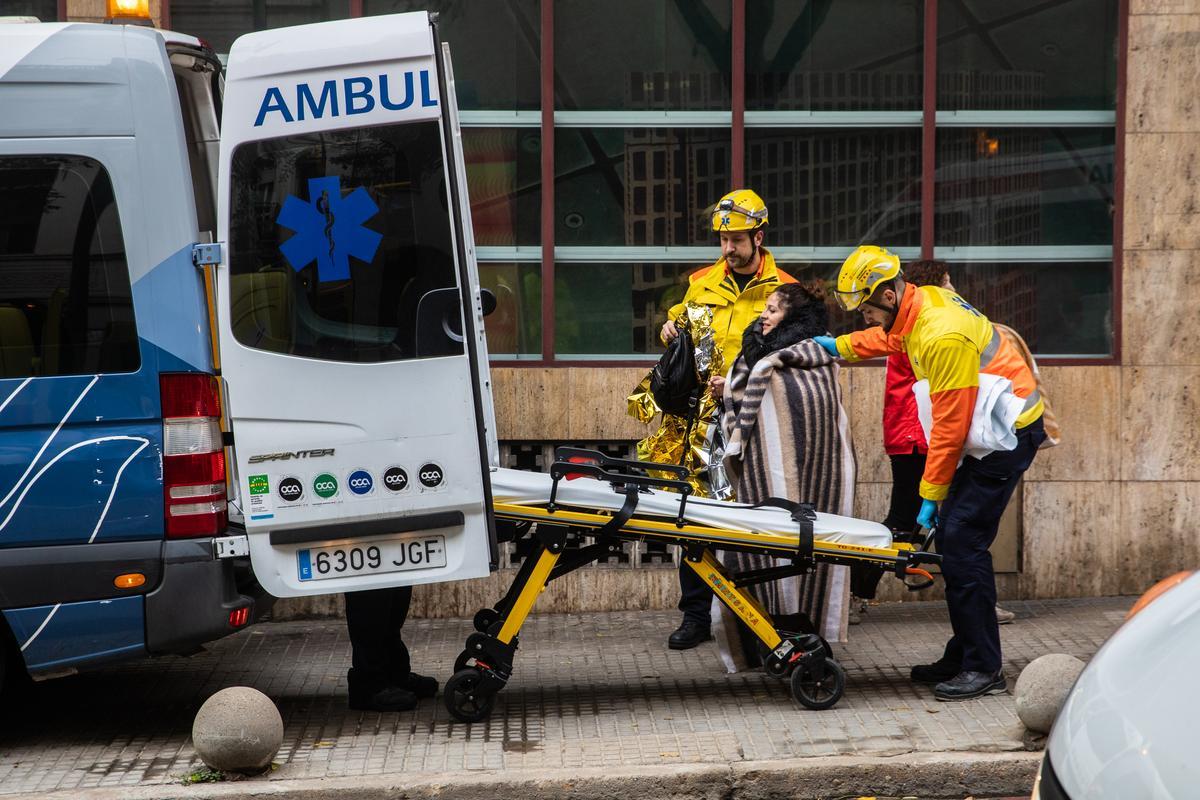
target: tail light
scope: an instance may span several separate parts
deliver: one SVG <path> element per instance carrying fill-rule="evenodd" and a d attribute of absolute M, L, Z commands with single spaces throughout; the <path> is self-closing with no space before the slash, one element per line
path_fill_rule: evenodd
<path fill-rule="evenodd" d="M 197 372 L 160 375 L 160 388 L 163 422 L 163 463 L 165 532 L 168 538 L 184 538 L 217 535 L 227 528 L 226 469 L 220 426 L 220 404 L 217 378 Z"/>

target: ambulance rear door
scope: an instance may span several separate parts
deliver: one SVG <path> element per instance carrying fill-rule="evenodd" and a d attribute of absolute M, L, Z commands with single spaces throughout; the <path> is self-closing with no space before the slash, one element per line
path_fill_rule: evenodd
<path fill-rule="evenodd" d="M 254 570 L 263 587 L 276 596 L 300 596 L 480 577 L 495 567 L 495 549 L 478 349 L 481 308 L 477 279 L 472 280 L 464 236 L 470 225 L 455 126 L 448 109 L 445 72 L 429 15 L 420 12 L 355 19 L 251 33 L 234 43 L 227 66 L 220 151 L 218 233 L 221 250 L 215 298 L 238 502 L 244 515 Z"/>

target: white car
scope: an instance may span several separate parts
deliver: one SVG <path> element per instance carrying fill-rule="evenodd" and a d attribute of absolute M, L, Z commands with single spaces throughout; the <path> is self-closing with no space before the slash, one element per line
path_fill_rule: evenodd
<path fill-rule="evenodd" d="M 1031 800 L 1177 800 L 1200 797 L 1200 734 L 1200 695 L 1196 678 L 1200 657 L 1200 572 L 1183 572 L 1162 581 L 1146 593 L 1130 611 L 1126 622 L 1103 646 L 1079 676 L 1054 723 Z"/>

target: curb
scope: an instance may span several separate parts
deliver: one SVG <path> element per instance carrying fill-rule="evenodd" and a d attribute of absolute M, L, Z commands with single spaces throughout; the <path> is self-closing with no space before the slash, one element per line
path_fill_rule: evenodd
<path fill-rule="evenodd" d="M 828 800 L 865 795 L 888 797 L 912 796 L 928 800 L 1029 795 L 1042 754 L 1037 752 L 1001 753 L 947 753 L 901 754 L 888 757 L 833 756 L 724 764 L 689 764 L 666 768 L 650 766 L 512 771 L 473 771 L 457 774 L 421 773 L 340 778 L 294 779 L 261 777 L 230 782 L 192 785 L 118 786 L 10 796 L 51 800 L 430 800 L 495 800 L 499 797 L 550 798 L 557 800 L 609 800 L 615 797 L 636 797 L 640 800 Z"/>

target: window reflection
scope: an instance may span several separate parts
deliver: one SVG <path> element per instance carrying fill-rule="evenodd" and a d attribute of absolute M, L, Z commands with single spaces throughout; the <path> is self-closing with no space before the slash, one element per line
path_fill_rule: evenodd
<path fill-rule="evenodd" d="M 846 0 L 799 3 L 788 0 L 758 0 L 747 4 L 746 33 L 746 108 L 752 110 L 903 110 L 920 108 L 922 95 L 923 4 L 914 0 Z"/>
<path fill-rule="evenodd" d="M 541 138 L 539 129 L 520 128 L 516 129 L 463 129 L 463 145 L 473 226 L 477 245 L 486 246 L 537 245 L 540 241 L 540 160 Z"/>
<path fill-rule="evenodd" d="M 728 110 L 731 102 L 730 82 L 731 56 L 731 2 L 723 0 L 555 0 L 555 108 L 565 110 Z"/>
<path fill-rule="evenodd" d="M 139 340 L 134 318 L 130 281 L 116 197 L 107 170 L 91 157 L 65 156 L 6 156 L 0 160 L 0 378 L 137 371 L 140 363 Z"/>
<path fill-rule="evenodd" d="M 555 269 L 555 351 L 559 356 L 580 355 L 623 355 L 660 353 L 664 348 L 657 337 L 668 309 L 682 300 L 687 284 L 687 274 L 707 264 L 651 263 L 618 264 L 602 263 L 557 263 Z M 720 256 L 714 245 L 712 261 Z"/>
<path fill-rule="evenodd" d="M 450 334 L 461 330 L 461 311 L 453 253 L 439 123 L 421 122 L 297 135 L 241 144 L 232 155 L 229 313 L 235 338 L 248 347 L 325 360 L 372 363 L 462 353 L 462 343 Z"/>
<path fill-rule="evenodd" d="M 1008 325 L 1020 333 L 1034 353 L 1040 355 L 1109 355 L 1112 349 L 1112 271 L 1110 263 L 1059 263 L 1013 264 L 984 263 L 958 264 L 949 264 L 951 279 L 957 291 L 992 320 Z"/>
<path fill-rule="evenodd" d="M 770 210 L 769 244 L 789 246 L 829 246 L 876 242 L 893 247 L 920 244 L 920 131 L 915 129 L 841 130 L 750 129 L 746 134 L 747 184 L 765 198 Z"/>
<path fill-rule="evenodd" d="M 1112 262 L 1062 263 L 973 263 L 949 262 L 949 275 L 957 292 L 992 320 L 1012 327 L 1024 338 L 1035 355 L 1044 356 L 1076 355 L 1102 357 L 1112 353 Z M 799 280 L 823 280 L 831 287 L 839 266 L 831 263 L 792 263 L 779 265 Z M 832 299 L 830 290 L 828 302 L 833 333 L 838 335 L 865 328 L 860 315 L 841 310 Z"/>
<path fill-rule="evenodd" d="M 935 233 L 938 244 L 987 246 L 1072 245 L 1111 244 L 1114 200 L 1114 132 L 1109 130 L 997 128 L 940 130 L 936 179 Z"/>
<path fill-rule="evenodd" d="M 712 242 L 707 209 L 729 190 L 729 130 L 690 129 L 559 129 L 555 133 L 556 172 L 555 231 L 557 245 L 685 246 Z"/>
<path fill-rule="evenodd" d="M 541 357 L 541 286 L 540 263 L 480 263 L 479 268 L 481 286 L 493 292 L 497 301 L 496 309 L 484 319 L 489 355 L 533 355 Z"/>
<path fill-rule="evenodd" d="M 938 107 L 946 109 L 1115 109 L 1117 13 L 1118 0 L 1011 0 L 1000 4 L 990 0 L 940 0 L 938 7 Z"/>

